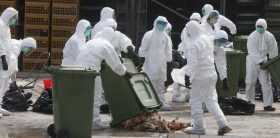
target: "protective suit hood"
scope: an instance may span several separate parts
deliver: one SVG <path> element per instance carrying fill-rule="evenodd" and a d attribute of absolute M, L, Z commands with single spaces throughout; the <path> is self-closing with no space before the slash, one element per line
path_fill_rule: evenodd
<path fill-rule="evenodd" d="M 104 7 L 101 11 L 100 16 L 100 20 L 111 19 L 113 19 L 114 15 L 114 9 L 113 9 L 109 7 Z"/>
<path fill-rule="evenodd" d="M 117 24 L 115 20 L 113 19 L 107 19 L 105 23 L 104 22 L 104 26 L 113 28 L 115 31 L 117 28 Z"/>
<path fill-rule="evenodd" d="M 10 8 L 5 9 L 1 16 L 1 18 L 6 25 L 8 25 L 9 21 L 13 16 L 18 15 L 18 11 L 11 7 L 8 7 Z"/>
<path fill-rule="evenodd" d="M 228 36 L 226 32 L 222 30 L 218 30 L 216 33 L 216 39 L 220 39 L 223 38 L 228 40 Z"/>
<path fill-rule="evenodd" d="M 86 30 L 89 25 L 90 27 L 90 22 L 86 20 L 83 19 L 79 21 L 76 27 L 76 29 L 75 34 L 76 34 L 81 37 L 84 37 L 84 33 Z"/>
<path fill-rule="evenodd" d="M 191 21 L 187 23 L 186 26 L 186 33 L 189 34 L 190 37 L 194 39 L 198 37 L 202 34 L 202 28 L 201 28 L 199 23 L 195 21 Z"/>
<path fill-rule="evenodd" d="M 263 26 L 266 31 L 267 27 L 267 23 L 266 20 L 261 18 L 262 19 L 258 19 L 256 22 L 256 26 L 255 24 L 256 28 L 258 25 Z"/>
<path fill-rule="evenodd" d="M 207 19 L 212 18 L 210 17 L 220 16 L 219 12 L 217 10 L 213 10 L 208 14 Z"/>
<path fill-rule="evenodd" d="M 214 10 L 213 6 L 210 4 L 205 4 L 203 8 L 201 9 L 204 9 L 205 13 L 205 15 L 211 14 L 209 13 Z"/>
<path fill-rule="evenodd" d="M 102 38 L 110 42 L 113 40 L 115 33 L 115 31 L 110 27 L 105 27 L 103 30 L 96 34 L 97 35 L 93 38 Z"/>
<path fill-rule="evenodd" d="M 20 41 L 22 47 L 28 47 L 36 49 L 37 45 L 37 44 L 35 39 L 31 37 L 28 37 Z"/>
<path fill-rule="evenodd" d="M 172 29 L 172 25 L 168 22 L 165 30 L 168 35 L 170 35 Z"/>
<path fill-rule="evenodd" d="M 173 30 L 172 29 L 172 25 L 168 22 L 167 27 L 166 25 L 166 30 L 169 31 Z"/>
<path fill-rule="evenodd" d="M 190 17 L 190 20 L 199 20 L 197 21 L 201 22 L 201 17 L 199 13 L 194 12 Z"/>
<path fill-rule="evenodd" d="M 158 30 L 156 28 L 157 26 L 157 22 L 159 21 L 163 21 L 168 23 L 168 21 L 165 17 L 161 16 L 158 16 L 154 22 L 153 26 L 154 24 L 154 30 Z M 158 32 L 159 32 L 160 31 L 158 31 Z"/>

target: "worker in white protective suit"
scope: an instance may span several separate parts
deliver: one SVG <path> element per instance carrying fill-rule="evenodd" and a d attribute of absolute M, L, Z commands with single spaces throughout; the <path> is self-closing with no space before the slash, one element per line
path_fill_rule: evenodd
<path fill-rule="evenodd" d="M 106 27 L 100 33 L 99 31 L 98 37 L 96 37 L 85 44 L 85 48 L 80 53 L 77 58 L 75 64 L 76 65 L 82 66 L 86 68 L 90 68 L 96 70 L 96 71 L 100 71 L 101 67 L 101 63 L 104 59 L 105 60 L 107 64 L 111 67 L 114 72 L 120 75 L 124 75 L 128 78 L 131 78 L 131 73 L 127 72 L 125 67 L 123 65 L 118 57 L 118 56 L 110 42 L 113 39 L 114 35 L 114 31 L 112 28 Z M 94 96 L 93 123 L 93 128 L 96 129 L 104 128 L 104 124 L 101 122 L 100 115 L 100 108 L 102 100 L 102 94 L 103 90 L 100 77 L 96 77 L 95 84 Z"/>
<path fill-rule="evenodd" d="M 9 84 L 8 85 L 8 80 L 7 78 L 11 75 L 9 69 L 10 67 L 10 69 L 15 67 L 14 65 L 10 64 L 10 59 L 9 57 L 10 53 L 11 41 L 11 37 L 10 26 L 15 25 L 18 19 L 18 11 L 11 7 L 10 7 L 6 9 L 5 9 L 2 14 L 0 18 L 0 58 L 1 56 L 0 65 L 0 102 L 1 104 L 3 99 L 2 99 L 5 92 L 8 88 Z M 1 105 L 0 108 L 0 119 L 3 115 L 6 116 L 10 115 L 10 112 L 7 111 L 1 108 Z"/>
<path fill-rule="evenodd" d="M 216 20 L 217 23 L 215 24 L 219 30 L 220 30 L 222 26 L 226 27 L 231 31 L 229 32 L 233 35 L 236 34 L 237 31 L 236 26 L 233 22 L 224 16 L 223 15 L 219 15 L 218 20 Z M 207 21 L 207 19 L 210 13 L 214 10 L 212 5 L 208 4 L 207 5 L 206 3 L 202 9 L 202 13 L 203 15 L 201 23 L 202 21 L 202 23 L 206 23 Z"/>
<path fill-rule="evenodd" d="M 259 80 L 262 87 L 264 110 L 267 111 L 275 111 L 275 108 L 272 107 L 273 100 L 273 96 L 270 76 L 268 71 L 264 69 L 262 69 L 259 67 L 270 59 L 276 57 L 278 54 L 278 50 L 277 43 L 275 39 L 274 35 L 267 31 L 267 24 L 265 20 L 263 19 L 258 19 L 256 23 L 256 30 L 251 33 L 248 38 L 247 44 L 248 54 L 246 58 L 246 80 L 245 78 L 246 84 L 246 97 L 248 101 L 253 102 L 255 101 L 255 87 L 257 79 Z"/>
<path fill-rule="evenodd" d="M 178 83 L 174 82 L 173 85 L 173 94 L 172 101 L 174 102 L 178 102 L 180 103 L 185 102 L 185 98 L 187 100 L 189 100 L 189 92 L 184 99 L 184 97 L 182 95 L 181 97 L 180 91 L 181 87 Z M 178 51 L 184 55 L 183 53 L 184 53 L 187 47 L 188 43 L 190 40 L 189 36 L 188 35 L 187 37 L 186 28 L 185 26 L 181 34 L 181 42 L 178 47 L 177 51 Z M 190 16 L 190 20 L 193 21 L 197 21 L 199 23 L 201 22 L 201 18 L 200 14 L 195 12 L 196 13 L 194 13 Z M 183 69 L 185 67 L 184 65 Z M 177 95 L 179 95 L 180 93 L 180 96 Z"/>
<path fill-rule="evenodd" d="M 161 102 L 162 102 L 161 109 L 167 111 L 172 110 L 171 106 L 166 103 L 164 97 L 164 92 L 165 88 L 164 83 L 166 79 L 167 75 L 167 64 L 169 64 L 172 60 L 172 42 L 170 38 L 166 33 L 165 30 L 168 22 L 166 18 L 162 16 L 158 16 L 156 20 L 154 21 L 154 25 L 153 29 L 145 33 L 141 43 L 141 45 L 138 52 L 143 66 L 143 72 L 145 72 L 148 76 L 152 82 L 153 85 L 158 95 Z"/>
<path fill-rule="evenodd" d="M 121 52 L 123 52 L 127 53 L 128 58 L 132 58 L 134 54 L 135 47 L 132 43 L 131 39 L 129 38 L 124 34 L 119 31 L 115 31 L 117 30 L 117 24 L 115 20 L 114 10 L 108 7 L 104 7 L 101 12 L 100 17 L 101 15 L 100 21 L 96 24 L 92 30 L 92 39 L 94 38 L 99 31 L 106 27 L 110 27 L 113 28 L 115 34 L 113 39 L 111 42 L 111 43 L 114 47 L 118 55 L 121 56 Z"/>
<path fill-rule="evenodd" d="M 13 61 L 15 64 L 15 68 L 16 66 L 15 70 L 11 71 L 13 72 L 11 76 L 10 75 L 11 82 L 17 81 L 16 80 L 16 74 L 18 71 L 18 58 L 21 52 L 22 51 L 25 56 L 26 56 L 30 55 L 34 50 L 35 52 L 35 50 L 37 46 L 36 40 L 35 39 L 31 37 L 28 37 L 22 40 L 20 40 L 12 39 L 11 46 L 11 53 L 14 58 L 13 57 L 14 61 Z"/>
<path fill-rule="evenodd" d="M 199 13 L 194 12 L 190 17 L 190 21 L 192 21 L 193 20 L 199 22 L 197 23 L 201 23 L 201 17 Z M 181 41 L 185 40 L 189 37 L 186 36 L 186 29 L 185 26 L 181 33 Z M 178 50 L 182 50 L 183 51 L 183 49 L 181 49 L 180 44 L 178 47 Z"/>
<path fill-rule="evenodd" d="M 195 21 L 191 21 L 186 25 L 187 35 L 190 36 L 189 49 L 185 53 L 186 58 L 188 59 L 188 63 L 185 69 L 186 75 L 186 85 L 191 85 L 190 96 L 191 94 L 190 100 L 191 112 L 193 127 L 187 127 L 184 131 L 185 133 L 198 134 L 205 134 L 206 126 L 203 117 L 202 106 L 203 101 L 209 110 L 210 114 L 214 116 L 216 120 L 219 127 L 218 131 L 218 135 L 222 135 L 231 131 L 232 130 L 228 125 L 228 123 L 225 117 L 218 104 L 217 99 L 216 87 L 217 75 L 215 70 L 214 61 L 214 54 L 213 56 L 214 45 L 218 41 L 214 41 L 207 36 L 203 34 L 201 26 Z"/>
<path fill-rule="evenodd" d="M 76 31 L 75 32 L 67 41 L 63 50 L 63 55 L 62 64 L 60 65 L 65 66 L 69 66 L 74 65 L 76 59 L 84 45 L 85 45 L 86 41 L 86 37 L 90 36 L 92 27 L 91 26 L 89 21 L 83 19 L 79 21 L 76 27 Z"/>
<path fill-rule="evenodd" d="M 181 95 L 180 89 L 180 85 L 174 82 L 172 86 L 173 86 L 173 89 L 172 102 L 182 103 L 185 102 L 185 98 Z M 171 36 L 172 26 L 169 22 L 166 27 L 165 31 L 170 38 L 171 38 Z M 165 87 L 165 92 L 167 91 L 167 87 L 169 86 L 165 85 L 166 89 Z M 166 75 L 170 75 L 172 74 L 168 74 Z M 178 87 L 175 86 L 179 85 L 178 86 Z M 179 87 L 179 91 L 178 89 Z M 175 89 L 177 90 L 174 90 Z"/>
<path fill-rule="evenodd" d="M 227 90 L 229 89 L 227 75 L 227 68 L 226 53 L 224 49 L 224 47 L 220 46 L 222 47 L 214 47 L 214 55 L 215 63 L 217 70 L 219 74 L 219 78 L 222 82 L 222 86 L 223 90 Z M 218 11 L 214 10 L 212 12 L 208 14 L 207 22 L 202 23 L 201 25 L 204 31 L 204 33 L 213 39 L 215 39 L 216 32 L 220 30 L 217 26 L 217 20 L 218 20 L 220 16 Z"/>
<path fill-rule="evenodd" d="M 114 31 L 115 29 L 114 36 L 114 37 L 112 41 L 111 42 L 111 43 L 113 46 L 118 55 L 121 56 L 121 52 L 123 52 L 127 54 L 128 58 L 132 58 L 134 54 L 135 47 L 132 43 L 131 39 L 124 34 L 119 31 L 115 30 L 117 29 L 117 24 L 115 20 L 111 19 L 107 19 L 107 27 L 112 27 Z"/>
<path fill-rule="evenodd" d="M 115 14 L 114 9 L 113 9 L 109 7 L 105 7 L 101 10 L 100 17 L 100 21 L 98 22 L 97 23 L 93 28 L 92 30 L 91 37 L 93 39 L 95 35 L 106 27 L 109 25 L 107 24 L 111 24 L 109 20 L 107 19 L 111 19 L 115 20 Z"/>

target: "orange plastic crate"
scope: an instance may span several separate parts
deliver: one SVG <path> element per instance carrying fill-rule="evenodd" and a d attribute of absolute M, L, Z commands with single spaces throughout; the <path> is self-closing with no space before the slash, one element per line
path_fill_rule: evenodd
<path fill-rule="evenodd" d="M 75 31 L 69 30 L 52 30 L 52 37 L 57 37 L 68 38 L 72 36 L 74 32 Z"/>
<path fill-rule="evenodd" d="M 53 0 L 54 3 L 63 3 L 70 4 L 74 4 L 78 3 L 78 0 Z"/>
<path fill-rule="evenodd" d="M 51 65 L 54 66 L 60 66 L 62 62 L 62 60 L 58 60 L 52 59 L 51 61 Z"/>
<path fill-rule="evenodd" d="M 55 14 L 60 15 L 76 15 L 78 14 L 78 10 L 77 6 L 70 6 L 66 5 L 64 6 L 62 5 L 58 7 L 55 7 L 55 4 L 53 8 L 52 7 L 52 12 L 55 16 Z"/>
<path fill-rule="evenodd" d="M 54 48 L 59 49 L 63 49 L 67 41 L 68 40 L 62 41 L 58 41 L 52 40 L 52 42 L 51 47 Z"/>
<path fill-rule="evenodd" d="M 16 4 L 15 0 L 13 1 L 3 1 L 1 0 L 0 3 L 0 11 L 1 15 L 2 13 L 5 9 L 9 7 L 13 7 L 16 8 Z"/>
<path fill-rule="evenodd" d="M 24 23 L 28 25 L 46 25 L 47 26 L 49 24 L 48 15 L 38 16 L 27 16 L 29 15 L 25 16 L 25 20 Z"/>
<path fill-rule="evenodd" d="M 53 15 L 52 21 L 52 25 L 55 26 L 76 26 L 77 18 L 75 17 L 69 17 L 65 16 L 67 17 L 61 16 L 55 16 Z"/>
<path fill-rule="evenodd" d="M 26 62 L 24 63 L 23 64 L 23 69 L 24 71 L 28 71 L 32 70 L 35 63 L 31 62 L 33 63 Z M 40 63 L 37 63 L 36 68 L 35 66 L 35 70 L 41 70 L 43 68 L 44 64 L 44 62 Z"/>
<path fill-rule="evenodd" d="M 51 1 L 49 0 L 25 0 L 25 2 L 34 2 L 35 4 L 35 2 L 48 3 Z"/>
<path fill-rule="evenodd" d="M 28 14 L 47 14 L 48 16 L 49 12 L 49 6 L 48 4 L 32 3 L 26 3 L 25 8 L 25 12 L 26 16 Z"/>
<path fill-rule="evenodd" d="M 58 53 L 56 52 L 52 52 L 51 55 L 51 59 L 60 60 L 62 60 L 63 56 L 63 53 L 62 52 Z"/>
<path fill-rule="evenodd" d="M 42 26 L 25 25 L 24 30 L 24 36 L 32 36 L 30 37 L 39 36 L 48 37 L 48 26 L 40 27 Z"/>
<path fill-rule="evenodd" d="M 37 43 L 37 48 L 38 48 L 46 49 L 47 52 L 48 46 L 48 40 L 42 39 L 36 39 Z"/>

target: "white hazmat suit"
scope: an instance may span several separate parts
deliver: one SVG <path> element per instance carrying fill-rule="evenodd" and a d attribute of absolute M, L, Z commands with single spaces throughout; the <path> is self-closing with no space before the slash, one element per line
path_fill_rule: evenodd
<path fill-rule="evenodd" d="M 214 45 L 213 40 L 209 39 L 209 36 L 203 35 L 201 29 L 202 29 L 198 23 L 194 21 L 190 21 L 186 26 L 187 33 L 189 34 L 191 40 L 188 45 L 189 49 L 185 53 L 186 58 L 188 59 L 188 63 L 185 68 L 185 71 L 188 76 L 190 76 L 191 88 L 190 93 L 191 97 L 190 98 L 191 114 L 193 121 L 193 127 L 189 127 L 185 129 L 186 134 L 187 133 L 204 134 L 206 126 L 203 117 L 202 106 L 203 101 L 209 110 L 210 114 L 214 116 L 220 129 L 225 128 L 223 127 L 227 126 L 227 121 L 225 117 L 218 104 L 217 99 L 216 87 L 217 75 L 215 70 L 214 61 L 214 54 L 213 56 Z"/>
<path fill-rule="evenodd" d="M 230 30 L 231 34 L 236 34 L 237 31 L 236 26 L 234 23 L 227 18 L 222 15 L 219 15 L 219 17 L 218 21 L 216 25 L 218 29 L 221 29 L 222 26 L 224 26 L 228 28 Z M 207 22 L 208 15 L 214 10 L 213 6 L 209 4 L 205 4 L 203 8 L 202 7 L 202 11 L 204 11 L 205 12 L 202 18 L 202 21 L 200 22 L 204 23 Z"/>
<path fill-rule="evenodd" d="M 227 78 L 227 68 L 226 53 L 223 47 L 215 47 L 214 50 L 214 56 L 215 62 L 219 76 L 220 80 L 225 80 L 223 79 Z M 205 34 L 209 36 L 214 40 L 216 36 L 216 32 L 221 29 L 219 29 L 215 23 L 214 25 L 214 29 L 210 24 L 212 23 L 208 22 L 205 22 L 201 24 L 201 25 L 203 29 Z M 220 14 L 219 17 L 221 16 Z"/>
<path fill-rule="evenodd" d="M 181 42 L 178 47 L 177 51 L 184 53 L 187 50 L 188 46 L 187 47 L 189 40 L 190 42 L 190 39 L 188 35 L 187 37 L 186 27 L 184 27 L 183 31 L 182 29 L 181 38 Z M 177 102 L 181 102 L 186 101 L 184 100 L 186 99 L 181 96 L 178 97 L 178 96 L 180 93 L 181 86 L 177 83 L 174 83 L 173 86 L 173 94 L 176 94 L 172 96 L 172 101 Z M 199 23 L 201 22 L 201 18 L 200 14 L 195 12 L 196 13 L 193 13 L 190 17 L 191 22 L 193 20 L 198 22 Z M 189 92 L 186 97 L 187 99 L 185 100 L 189 100 Z M 186 66 L 183 66 L 185 67 L 182 67 L 183 70 Z"/>
<path fill-rule="evenodd" d="M 22 40 L 20 40 L 12 39 L 11 46 L 11 52 L 10 54 L 15 57 L 13 62 L 15 62 L 15 67 L 14 69 L 16 70 L 13 70 L 13 74 L 11 76 L 11 82 L 17 81 L 16 80 L 16 72 L 18 72 L 18 58 L 23 48 L 32 48 L 30 49 L 35 50 L 37 46 L 37 43 L 35 39 L 31 37 L 28 37 Z"/>
<path fill-rule="evenodd" d="M 174 102 L 181 103 L 185 102 L 185 99 L 181 94 L 180 88 L 182 87 L 177 83 L 175 81 L 172 85 L 173 89 L 172 101 Z M 165 31 L 170 38 L 171 36 L 172 26 L 169 22 L 166 27 L 166 30 Z"/>
<path fill-rule="evenodd" d="M 190 17 L 190 20 L 194 20 L 199 22 L 200 24 L 201 20 L 201 17 L 199 13 L 194 12 Z M 181 41 L 188 39 L 188 37 L 186 35 L 186 29 L 185 26 L 181 33 Z M 181 50 L 180 48 L 179 50 Z"/>
<path fill-rule="evenodd" d="M 92 30 L 92 35 L 91 33 L 92 38 L 95 38 L 95 35 L 100 31 L 106 27 L 112 27 L 115 31 L 115 35 L 111 43 L 114 47 L 118 55 L 120 56 L 122 51 L 123 52 L 127 53 L 129 52 L 127 48 L 130 46 L 131 46 L 134 52 L 135 47 L 132 43 L 131 39 L 124 34 L 119 31 L 116 31 L 117 27 L 117 24 L 115 20 L 115 14 L 114 9 L 108 7 L 104 7 L 101 12 L 100 15 L 100 21 L 96 24 Z"/>
<path fill-rule="evenodd" d="M 66 43 L 64 49 L 63 48 L 63 53 L 62 66 L 69 66 L 74 65 L 75 61 L 81 50 L 85 44 L 86 40 L 86 36 L 84 34 L 87 28 L 88 27 L 90 26 L 90 22 L 86 20 L 83 19 L 79 21 L 76 27 L 76 31 L 75 32 L 69 39 Z"/>
<path fill-rule="evenodd" d="M 140 45 L 139 52 L 139 56 L 145 58 L 145 61 L 143 67 L 143 72 L 145 72 L 151 80 L 160 99 L 162 103 L 162 110 L 171 110 L 171 107 L 165 103 L 164 96 L 164 92 L 165 88 L 164 83 L 167 77 L 167 62 L 170 62 L 172 59 L 172 42 L 170 38 L 166 33 L 165 30 L 159 31 L 157 27 L 157 23 L 158 21 L 162 21 L 168 23 L 167 19 L 165 17 L 159 16 L 154 22 L 154 28 L 150 31 L 146 32 L 142 40 L 141 47 Z"/>
<path fill-rule="evenodd" d="M 10 8 L 5 9 L 0 18 L 0 57 L 4 56 L 6 57 L 6 61 L 8 65 L 8 69 L 9 70 L 3 70 L 3 64 L 1 59 L 0 62 L 0 103 L 2 103 L 2 98 L 5 92 L 8 88 L 9 84 L 8 83 L 8 79 L 11 74 L 11 70 L 10 72 L 9 69 L 15 68 L 15 67 L 12 63 L 11 65 L 11 60 L 9 56 L 10 54 L 11 40 L 10 23 L 11 19 L 16 16 L 18 16 L 18 11 L 13 8 L 9 7 Z M 5 115 L 9 115 L 10 113 L 0 107 L 0 116 Z"/>
<path fill-rule="evenodd" d="M 96 23 L 96 24 L 92 30 L 91 37 L 93 39 L 97 33 L 101 31 L 106 27 L 109 25 L 107 24 L 111 24 L 111 21 L 107 19 L 111 19 L 115 20 L 114 19 L 115 14 L 114 9 L 113 9 L 109 7 L 105 7 L 101 10 L 100 17 L 100 21 Z M 114 29 L 116 29 L 115 27 Z"/>
<path fill-rule="evenodd" d="M 100 32 L 99 31 L 98 37 L 95 38 L 87 42 L 84 49 L 82 51 L 78 56 L 75 64 L 87 68 L 95 69 L 96 71 L 100 71 L 101 67 L 101 63 L 104 59 L 105 60 L 107 64 L 111 67 L 113 71 L 120 75 L 125 75 L 126 71 L 125 67 L 122 64 L 118 56 L 110 42 L 113 38 L 114 36 L 114 32 L 112 28 L 110 28 L 106 27 L 105 29 Z M 102 94 L 103 90 L 102 86 L 101 79 L 100 77 L 96 77 L 95 84 L 94 97 L 93 124 L 93 128 L 102 128 L 103 126 L 101 122 L 100 115 L 100 108 L 102 100 Z"/>
<path fill-rule="evenodd" d="M 269 54 L 269 58 L 273 58 L 277 56 L 278 54 L 277 42 L 272 34 L 265 29 L 267 29 L 267 24 L 265 20 L 264 19 L 260 19 L 256 21 L 256 26 L 261 25 L 265 30 L 262 34 L 256 31 L 254 31 L 249 35 L 247 43 L 248 54 L 246 58 L 246 97 L 248 101 L 254 102 L 255 100 L 255 85 L 258 78 L 262 87 L 263 99 L 264 103 L 264 107 L 271 106 L 272 106 L 273 100 L 273 94 L 272 92 L 270 76 L 267 70 L 265 70 L 261 69 L 259 64 L 268 60 L 267 58 L 267 54 Z"/>

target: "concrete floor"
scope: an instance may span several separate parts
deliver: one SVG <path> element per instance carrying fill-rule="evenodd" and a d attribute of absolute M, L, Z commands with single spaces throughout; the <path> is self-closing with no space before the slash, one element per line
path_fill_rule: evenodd
<path fill-rule="evenodd" d="M 233 131 L 225 136 L 223 138 L 259 138 L 263 137 L 270 138 L 280 138 L 280 103 L 275 103 L 274 106 L 277 109 L 276 112 L 263 112 L 262 102 L 258 101 L 257 104 L 255 114 L 250 116 L 226 116 Z M 25 112 L 14 112 L 11 116 L 0 118 L 0 138 L 47 138 L 46 129 L 53 121 L 52 115 L 48 115 L 36 113 L 31 111 Z M 136 132 L 112 128 L 109 128 L 109 125 L 111 117 L 108 115 L 102 115 L 102 120 L 106 123 L 108 127 L 104 130 L 93 130 L 93 137 L 160 137 L 181 138 L 209 138 L 222 138 L 221 136 L 217 137 L 217 126 L 213 117 L 209 113 L 205 113 L 204 116 L 206 121 L 207 127 L 207 135 L 202 136 L 192 135 L 188 135 L 181 132 L 177 132 L 170 134 L 149 133 L 141 132 Z M 165 94 L 166 100 L 173 106 L 173 111 L 169 112 L 159 112 L 166 120 L 174 120 L 177 116 L 181 120 L 186 122 L 191 120 L 190 111 L 190 107 L 188 103 L 180 104 L 171 102 L 172 92 L 172 88 L 169 88 L 167 93 Z M 42 80 L 39 80 L 35 88 L 32 98 L 34 102 L 39 95 L 36 91 L 42 91 Z M 182 89 L 182 93 L 185 95 L 187 93 L 185 89 Z M 44 75 L 43 78 L 48 78 L 48 75 Z M 238 96 L 244 97 L 244 95 L 240 95 Z"/>

